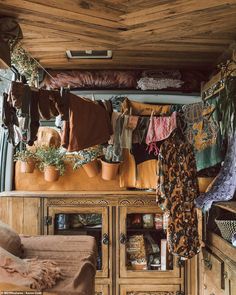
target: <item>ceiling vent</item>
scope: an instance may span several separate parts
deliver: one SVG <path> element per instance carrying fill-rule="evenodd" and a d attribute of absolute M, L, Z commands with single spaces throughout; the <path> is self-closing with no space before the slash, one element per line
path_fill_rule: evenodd
<path fill-rule="evenodd" d="M 82 51 L 76 50 L 67 50 L 66 53 L 68 58 L 73 59 L 107 59 L 112 58 L 112 51 L 110 50 L 80 50 Z"/>

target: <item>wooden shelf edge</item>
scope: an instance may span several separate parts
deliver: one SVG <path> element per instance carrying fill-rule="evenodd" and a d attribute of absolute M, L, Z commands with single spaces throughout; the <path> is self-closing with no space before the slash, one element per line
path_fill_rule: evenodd
<path fill-rule="evenodd" d="M 224 209 L 231 212 L 236 213 L 236 201 L 230 201 L 226 202 L 222 202 L 216 203 L 213 205 L 216 206 L 220 208 Z"/>
<path fill-rule="evenodd" d="M 236 248 L 228 242 L 216 234 L 212 232 L 208 232 L 208 236 L 207 245 L 211 248 L 217 249 L 221 254 L 234 263 L 236 263 Z"/>

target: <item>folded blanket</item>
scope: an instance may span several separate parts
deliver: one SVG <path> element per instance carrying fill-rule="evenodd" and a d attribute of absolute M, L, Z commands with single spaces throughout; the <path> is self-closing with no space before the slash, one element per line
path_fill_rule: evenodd
<path fill-rule="evenodd" d="M 0 282 L 9 283 L 14 282 L 15 285 L 28 287 L 33 289 L 40 290 L 51 288 L 56 284 L 56 281 L 63 278 L 63 275 L 60 269 L 55 262 L 48 260 L 38 260 L 37 258 L 27 259 L 21 259 L 13 255 L 4 249 L 0 247 Z"/>

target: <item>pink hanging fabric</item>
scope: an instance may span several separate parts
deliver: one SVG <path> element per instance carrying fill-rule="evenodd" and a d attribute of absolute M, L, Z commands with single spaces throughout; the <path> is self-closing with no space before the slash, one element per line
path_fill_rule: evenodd
<path fill-rule="evenodd" d="M 155 145 L 156 141 L 161 141 L 168 138 L 174 129 L 176 129 L 177 125 L 177 113 L 173 112 L 171 116 L 159 117 L 155 117 L 154 118 L 153 113 L 150 118 L 150 122 L 147 133 L 146 139 L 146 143 L 149 147 L 149 152 L 154 149 L 156 150 Z"/>

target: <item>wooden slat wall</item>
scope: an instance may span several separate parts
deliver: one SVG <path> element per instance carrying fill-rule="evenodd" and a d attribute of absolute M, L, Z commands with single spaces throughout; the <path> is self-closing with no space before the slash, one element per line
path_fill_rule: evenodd
<path fill-rule="evenodd" d="M 39 220 L 41 220 L 40 202 L 40 198 L 22 198 L 0 197 L 0 219 L 4 222 L 9 225 L 20 234 L 33 235 L 37 235 L 41 234 L 40 223 L 39 225 Z"/>
<path fill-rule="evenodd" d="M 59 1 L 53 0 L 0 0 L 0 14 L 16 17 L 21 25 L 24 35 L 23 46 L 46 67 L 57 68 L 102 69 L 128 69 L 132 68 L 149 69 L 157 68 L 161 66 L 188 68 L 208 68 L 214 65 L 216 58 L 236 39 L 236 0 L 177 0 L 173 1 L 165 0 L 102 0 L 98 1 L 86 0 L 63 0 Z M 100 49 L 112 49 L 115 57 L 111 60 L 68 60 L 65 53 L 69 49 L 73 50 Z"/>

